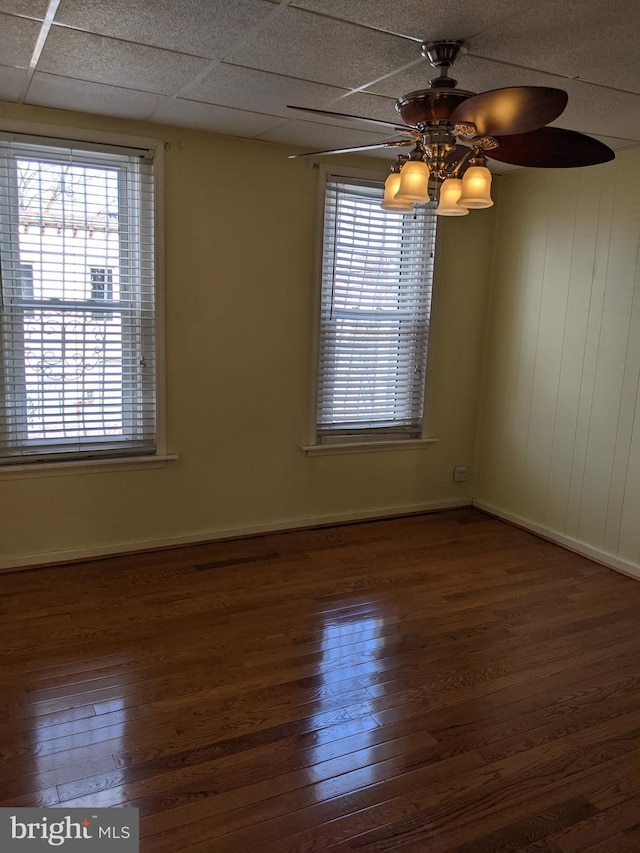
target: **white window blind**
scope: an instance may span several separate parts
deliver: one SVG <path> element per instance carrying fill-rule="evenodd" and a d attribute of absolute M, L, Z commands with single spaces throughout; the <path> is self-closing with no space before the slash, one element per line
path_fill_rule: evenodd
<path fill-rule="evenodd" d="M 383 186 L 345 178 L 326 181 L 322 271 L 316 442 L 320 444 L 421 438 L 436 222 L 432 207 L 417 206 L 415 214 L 389 214 L 380 208 Z"/>
<path fill-rule="evenodd" d="M 100 456 L 146 455 L 155 452 L 156 419 L 153 164 L 148 151 L 50 141 L 43 145 L 15 138 L 0 140 L 0 462 L 7 464 Z"/>

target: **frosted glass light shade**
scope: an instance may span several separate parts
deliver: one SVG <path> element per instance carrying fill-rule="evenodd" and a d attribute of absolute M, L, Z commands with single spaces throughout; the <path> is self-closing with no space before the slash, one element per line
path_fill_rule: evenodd
<path fill-rule="evenodd" d="M 438 206 L 435 211 L 437 215 L 448 216 L 463 216 L 469 213 L 468 208 L 461 206 L 458 202 L 462 192 L 462 180 L 458 178 L 447 178 L 442 184 L 440 190 Z"/>
<path fill-rule="evenodd" d="M 492 176 L 488 168 L 484 166 L 470 166 L 464 174 L 462 181 L 462 193 L 458 201 L 459 204 L 470 209 L 478 209 L 491 207 L 493 204 L 490 193 Z"/>
<path fill-rule="evenodd" d="M 394 211 L 398 213 L 406 212 L 412 210 L 412 203 L 408 201 L 398 200 L 395 197 L 398 190 L 401 178 L 401 173 L 397 172 L 392 172 L 387 178 L 385 182 L 384 193 L 384 197 L 381 206 L 384 210 Z"/>
<path fill-rule="evenodd" d="M 418 160 L 409 160 L 403 167 L 400 173 L 400 181 L 399 188 L 395 196 L 395 201 L 400 201 L 418 203 L 426 203 L 430 201 L 428 191 L 429 169 L 425 162 Z"/>

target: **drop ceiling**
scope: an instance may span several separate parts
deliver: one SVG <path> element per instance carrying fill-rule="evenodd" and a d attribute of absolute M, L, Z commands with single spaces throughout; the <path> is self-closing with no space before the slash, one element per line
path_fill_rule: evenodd
<path fill-rule="evenodd" d="M 452 69 L 460 88 L 477 92 L 513 85 L 537 85 L 563 88 L 570 94 L 568 107 L 554 125 L 592 135 L 618 150 L 640 145 L 640 4 L 635 0 L 570 0 L 533 3 L 528 0 L 449 0 L 233 0 L 0 0 L 0 100 L 164 123 L 285 144 L 293 151 L 369 144 L 388 138 L 386 130 L 360 123 L 301 114 L 287 109 L 289 103 L 395 121 L 395 99 L 408 92 L 426 87 L 435 72 L 419 54 L 422 40 L 465 39 L 470 50 Z M 392 150 L 380 154 L 393 160 Z"/>

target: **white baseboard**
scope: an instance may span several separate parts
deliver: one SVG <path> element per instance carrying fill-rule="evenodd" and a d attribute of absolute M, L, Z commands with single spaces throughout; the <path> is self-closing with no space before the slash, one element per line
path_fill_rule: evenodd
<path fill-rule="evenodd" d="M 266 523 L 195 532 L 184 535 L 106 544 L 98 546 L 69 549 L 50 552 L 31 553 L 7 558 L 0 557 L 0 573 L 29 567 L 68 562 L 140 551 L 194 544 L 200 544 L 222 539 L 238 538 L 280 531 L 326 526 L 351 522 L 389 518 L 471 506 L 471 498 L 462 500 L 448 500 L 350 512 L 303 518 L 289 519 Z"/>
<path fill-rule="evenodd" d="M 579 554 L 636 579 L 640 579 L 640 565 L 620 559 L 614 555 L 591 546 L 572 537 L 567 536 L 557 531 L 552 530 L 481 500 L 473 499 L 473 506 L 492 515 L 516 525 Z"/>

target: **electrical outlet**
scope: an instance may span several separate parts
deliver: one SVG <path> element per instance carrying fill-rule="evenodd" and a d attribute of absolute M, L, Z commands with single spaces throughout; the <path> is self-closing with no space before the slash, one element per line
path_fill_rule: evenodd
<path fill-rule="evenodd" d="M 453 481 L 457 483 L 465 482 L 467 479 L 467 468 L 464 466 L 455 466 L 453 472 Z"/>

